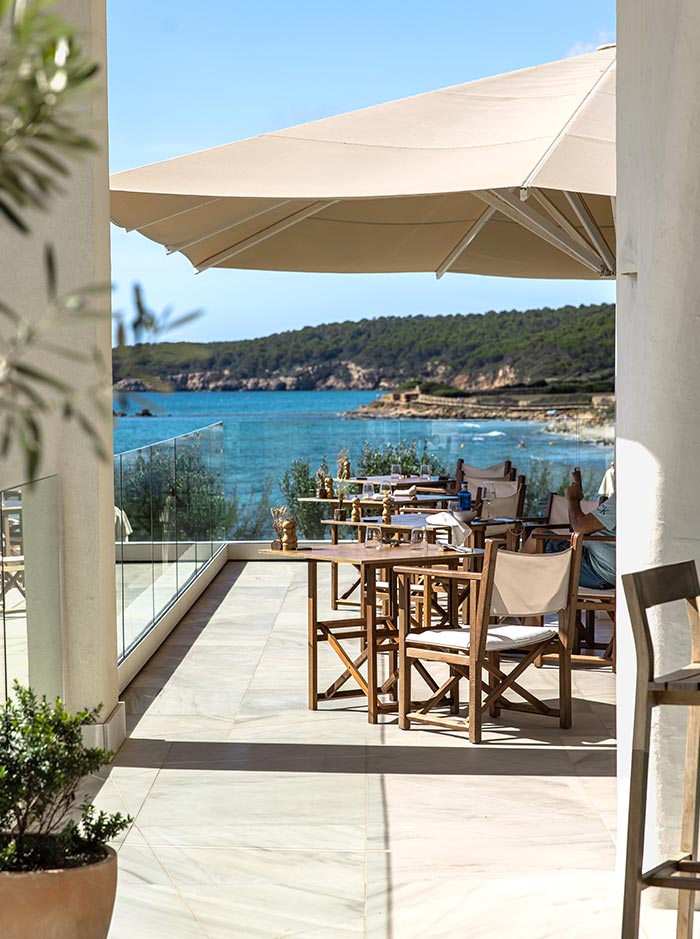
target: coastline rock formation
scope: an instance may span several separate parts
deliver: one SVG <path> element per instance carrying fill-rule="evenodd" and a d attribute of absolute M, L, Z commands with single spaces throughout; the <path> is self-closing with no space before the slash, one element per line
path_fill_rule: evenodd
<path fill-rule="evenodd" d="M 199 391 L 302 390 L 383 390 L 420 383 L 446 387 L 454 393 L 480 393 L 504 388 L 567 385 L 568 390 L 611 391 L 614 380 L 614 309 L 611 304 L 481 314 L 385 317 L 307 327 L 251 340 L 204 342 L 158 342 L 114 349 L 113 378 L 119 390 L 178 390 Z"/>

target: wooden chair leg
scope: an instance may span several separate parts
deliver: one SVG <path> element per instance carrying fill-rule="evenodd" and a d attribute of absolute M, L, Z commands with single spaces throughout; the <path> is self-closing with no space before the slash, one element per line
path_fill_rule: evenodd
<path fill-rule="evenodd" d="M 411 661 L 405 651 L 405 647 L 401 645 L 399 651 L 399 683 L 398 706 L 398 724 L 400 729 L 405 730 L 410 730 L 410 720 L 408 716 L 411 709 L 411 674 L 412 670 Z"/>
<path fill-rule="evenodd" d="M 692 860 L 696 860 L 698 855 L 698 811 L 700 807 L 700 707 L 692 706 L 688 708 L 688 723 L 687 727 L 685 773 L 680 849 L 683 854 L 690 854 Z M 692 939 L 695 891 L 684 890 L 679 891 L 676 939 Z"/>
<path fill-rule="evenodd" d="M 489 717 L 498 718 L 501 713 L 501 708 L 496 701 L 499 699 L 495 699 L 489 706 Z M 500 668 L 500 654 L 497 652 L 491 652 L 487 654 L 489 660 L 496 668 Z M 492 680 L 489 690 L 496 687 L 497 683 L 495 676 Z"/>
<path fill-rule="evenodd" d="M 450 702 L 450 713 L 454 715 L 459 715 L 460 702 L 459 687 L 459 680 L 457 680 L 454 685 L 451 693 Z M 454 669 L 450 668 L 450 675 L 456 677 L 457 677 L 457 673 Z"/>
<path fill-rule="evenodd" d="M 469 715 L 468 719 L 469 735 L 469 739 L 472 744 L 477 744 L 481 743 L 482 733 L 482 714 L 481 709 L 483 680 L 481 663 L 477 659 L 473 659 L 470 663 L 469 680 Z"/>
<path fill-rule="evenodd" d="M 651 709 L 645 691 L 638 692 L 638 699 L 635 704 L 632 757 L 630 775 L 629 800 L 622 924 L 621 939 L 638 939 L 642 885 L 642 872 L 647 796 L 651 718 Z"/>
<path fill-rule="evenodd" d="M 613 625 L 613 632 L 611 642 L 612 651 L 611 652 L 612 664 L 611 668 L 613 673 L 616 673 L 616 611 L 609 611 L 608 614 L 609 615 Z"/>
<path fill-rule="evenodd" d="M 563 643 L 559 639 L 558 643 L 559 663 L 559 719 L 560 727 L 564 729 L 569 729 L 572 725 L 572 687 L 571 664 L 571 655 Z"/>

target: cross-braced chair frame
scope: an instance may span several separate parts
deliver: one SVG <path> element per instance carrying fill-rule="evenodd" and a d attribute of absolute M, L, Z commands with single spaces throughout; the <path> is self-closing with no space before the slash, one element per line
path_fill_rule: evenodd
<path fill-rule="evenodd" d="M 561 580 L 556 597 L 557 609 L 539 608 L 537 603 L 510 610 L 504 607 L 504 594 L 497 571 L 499 547 L 494 541 L 487 542 L 482 574 L 466 571 L 444 571 L 433 568 L 415 569 L 398 567 L 399 587 L 399 727 L 406 730 L 415 722 L 468 731 L 471 743 L 480 743 L 482 738 L 482 719 L 485 712 L 496 718 L 502 709 L 520 710 L 559 718 L 560 727 L 570 728 L 572 715 L 570 654 L 573 638 L 573 608 L 580 558 L 578 536 L 574 536 L 574 545 L 565 558 L 555 555 L 531 556 L 525 561 L 532 572 L 532 562 L 543 564 L 542 573 L 558 570 Z M 508 645 L 507 637 L 502 651 L 520 648 L 526 653 L 507 674 L 502 670 L 500 660 L 501 651 L 488 645 L 490 630 L 498 626 L 498 617 L 529 617 L 555 612 L 559 615 L 556 636 L 560 658 L 559 679 L 559 707 L 551 707 L 520 684 L 520 676 L 552 641 L 552 629 L 530 627 L 532 642 L 523 626 L 517 645 Z M 427 597 L 434 581 L 442 584 L 448 597 L 449 629 L 440 631 L 415 618 L 411 597 L 411 581 L 417 574 L 424 575 L 424 592 Z M 449 676 L 428 700 L 414 706 L 412 699 L 412 668 L 416 662 L 440 662 L 449 665 Z M 464 636 L 466 630 L 459 625 L 459 613 L 468 609 L 469 637 L 458 649 L 447 633 L 454 628 Z M 459 718 L 459 686 L 462 679 L 469 683 L 469 709 L 466 721 Z M 452 716 L 438 716 L 429 712 L 448 703 Z M 507 558 L 522 559 L 527 556 L 511 552 L 502 552 Z M 504 697 L 508 690 L 518 695 L 522 703 Z M 521 559 L 507 564 L 523 565 Z M 419 636 L 435 632 L 435 641 L 429 636 Z"/>
<path fill-rule="evenodd" d="M 688 561 L 621 576 L 629 610 L 636 651 L 637 668 L 631 766 L 623 908 L 622 939 L 638 939 L 641 891 L 648 886 L 679 890 L 676 939 L 692 939 L 695 893 L 700 891 L 700 862 L 698 858 L 698 823 L 700 812 L 700 584 L 695 563 Z M 648 871 L 643 871 L 643 858 L 652 709 L 661 705 L 687 706 L 688 710 L 680 853 Z M 685 601 L 691 640 L 691 661 L 684 667 L 666 675 L 656 676 L 654 648 L 648 617 L 648 610 L 679 600 Z"/>

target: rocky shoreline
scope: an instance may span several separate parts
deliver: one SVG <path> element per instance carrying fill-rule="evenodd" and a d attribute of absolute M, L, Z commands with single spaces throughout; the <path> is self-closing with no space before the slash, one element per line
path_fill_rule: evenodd
<path fill-rule="evenodd" d="M 346 412 L 345 417 L 368 420 L 384 419 L 419 420 L 493 420 L 539 422 L 546 423 L 548 431 L 579 437 L 609 445 L 614 444 L 614 398 L 609 395 L 594 397 L 588 401 L 582 401 L 578 398 L 567 401 L 564 396 L 544 401 L 529 401 L 521 399 L 501 398 L 488 401 L 482 399 L 430 399 L 426 396 L 410 396 L 399 394 L 389 394 L 354 411 Z"/>

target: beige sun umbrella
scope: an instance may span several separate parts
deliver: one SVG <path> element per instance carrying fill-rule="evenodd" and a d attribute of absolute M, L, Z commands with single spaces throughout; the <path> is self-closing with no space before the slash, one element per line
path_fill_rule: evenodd
<path fill-rule="evenodd" d="M 198 272 L 217 267 L 316 272 L 367 272 L 446 271 L 540 278 L 596 278 L 614 275 L 615 119 L 615 47 L 603 47 L 596 52 L 403 99 L 115 174 L 111 180 L 112 221 L 186 255 Z"/>

